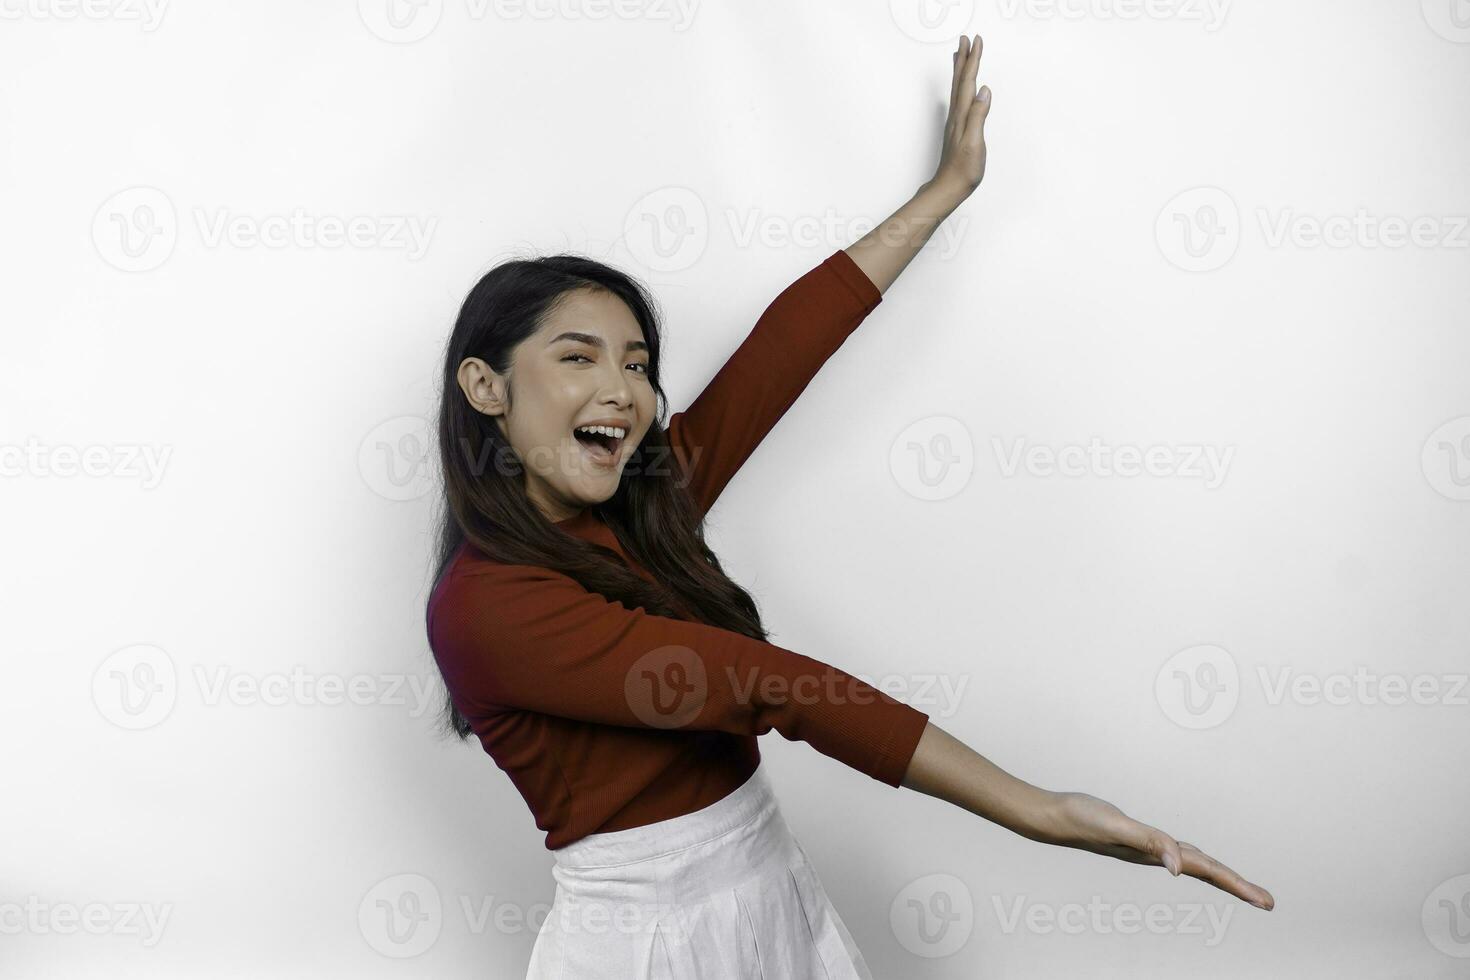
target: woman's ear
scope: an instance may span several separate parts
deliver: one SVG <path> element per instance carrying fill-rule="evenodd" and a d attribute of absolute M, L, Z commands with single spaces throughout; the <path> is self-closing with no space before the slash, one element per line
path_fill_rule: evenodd
<path fill-rule="evenodd" d="M 506 379 L 495 371 L 482 359 L 470 356 L 460 363 L 456 376 L 460 388 L 471 405 L 482 414 L 497 416 L 504 414 L 506 407 Z"/>

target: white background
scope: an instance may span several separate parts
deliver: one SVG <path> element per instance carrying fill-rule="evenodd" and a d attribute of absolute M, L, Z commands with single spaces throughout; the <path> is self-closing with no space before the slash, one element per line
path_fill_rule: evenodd
<path fill-rule="evenodd" d="M 405 7 L 395 28 L 380 1 L 60 5 L 57 0 L 4 0 L 0 34 L 1 453 L 6 657 L 0 721 L 6 760 L 0 822 L 0 975 L 20 977 L 520 977 L 552 888 L 551 857 L 513 785 L 478 748 L 433 737 L 440 692 L 423 633 L 435 498 L 415 435 L 433 410 L 442 346 L 464 293 L 493 264 L 518 254 L 579 250 L 644 278 L 664 305 L 670 403 L 683 408 L 783 287 L 893 211 L 933 172 L 956 37 L 984 35 L 982 79 L 994 89 L 989 172 L 753 457 L 711 514 L 710 535 L 728 570 L 757 596 L 774 641 L 883 682 L 999 765 L 1041 787 L 1091 792 L 1219 857 L 1276 895 L 1268 914 L 1193 879 L 1027 841 L 938 800 L 885 787 L 773 732 L 761 744 L 784 810 L 878 977 L 1452 977 L 1470 968 L 1470 690 L 1470 485 L 1470 230 L 1470 10 L 1463 1 L 1154 2 L 1135 18 L 1110 3 L 735 3 L 485 8 L 469 0 Z M 1157 472 L 1046 468 L 1042 454 L 1095 440 L 1106 449 L 1165 447 Z M 388 934 L 382 901 L 403 912 L 405 891 L 441 904 L 413 932 Z M 1385 677 L 1421 678 L 1427 703 L 1382 704 Z M 1370 223 L 1423 219 L 1420 244 L 1386 245 Z M 1188 447 L 1230 455 L 1217 481 L 1189 471 Z M 264 245 L 248 237 L 299 208 L 303 229 Z M 363 240 L 333 247 L 315 233 L 357 217 Z M 945 902 L 971 915 L 946 924 L 914 917 Z M 332 703 L 332 682 L 361 684 L 359 703 Z M 1301 676 L 1347 697 L 1291 693 Z M 1311 239 L 1311 227 L 1349 230 L 1336 246 Z M 420 251 L 396 225 L 430 230 Z"/>

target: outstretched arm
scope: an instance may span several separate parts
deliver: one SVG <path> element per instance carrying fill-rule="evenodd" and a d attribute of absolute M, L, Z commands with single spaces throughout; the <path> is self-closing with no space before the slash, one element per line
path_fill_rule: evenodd
<path fill-rule="evenodd" d="M 962 37 L 954 58 L 950 105 L 943 136 L 940 161 L 933 177 L 922 185 L 917 193 L 882 224 L 845 250 L 881 292 L 885 292 L 930 237 L 935 229 L 978 187 L 985 173 L 986 157 L 984 127 L 991 105 L 991 92 L 985 85 L 976 94 L 975 83 L 983 45 L 978 36 L 974 45 Z"/>
<path fill-rule="evenodd" d="M 1037 842 L 1081 849 L 1139 864 L 1162 865 L 1173 874 L 1195 877 L 1268 911 L 1275 907 L 1270 893 L 1188 843 L 1178 841 L 1161 830 L 1133 820 L 1112 804 L 1084 793 L 1045 791 L 1009 774 L 930 721 L 926 726 L 899 785 L 949 802 Z"/>

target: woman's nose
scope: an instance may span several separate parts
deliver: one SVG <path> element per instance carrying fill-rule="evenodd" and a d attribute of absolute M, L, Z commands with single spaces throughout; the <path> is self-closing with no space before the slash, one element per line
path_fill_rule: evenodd
<path fill-rule="evenodd" d="M 632 399 L 631 387 L 620 369 L 604 382 L 599 396 L 604 400 L 611 400 L 620 405 L 628 405 Z"/>

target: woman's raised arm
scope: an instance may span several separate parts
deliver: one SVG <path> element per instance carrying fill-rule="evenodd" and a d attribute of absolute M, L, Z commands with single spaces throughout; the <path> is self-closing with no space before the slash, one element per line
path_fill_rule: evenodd
<path fill-rule="evenodd" d="M 977 95 L 974 88 L 983 45 L 977 35 L 975 44 L 962 37 L 954 57 L 950 104 L 944 130 L 939 164 L 933 177 L 922 185 L 918 192 L 888 219 L 845 250 L 881 292 L 885 292 L 930 237 L 935 229 L 978 187 L 985 173 L 986 153 L 984 130 L 992 99 L 988 86 L 982 86 Z"/>
<path fill-rule="evenodd" d="M 688 476 L 690 493 L 702 513 L 708 512 L 721 492 L 843 342 L 883 300 L 880 293 L 844 251 L 839 249 L 784 289 L 765 309 L 752 330 L 686 410 L 671 415 L 667 428 L 669 442 Z"/>

